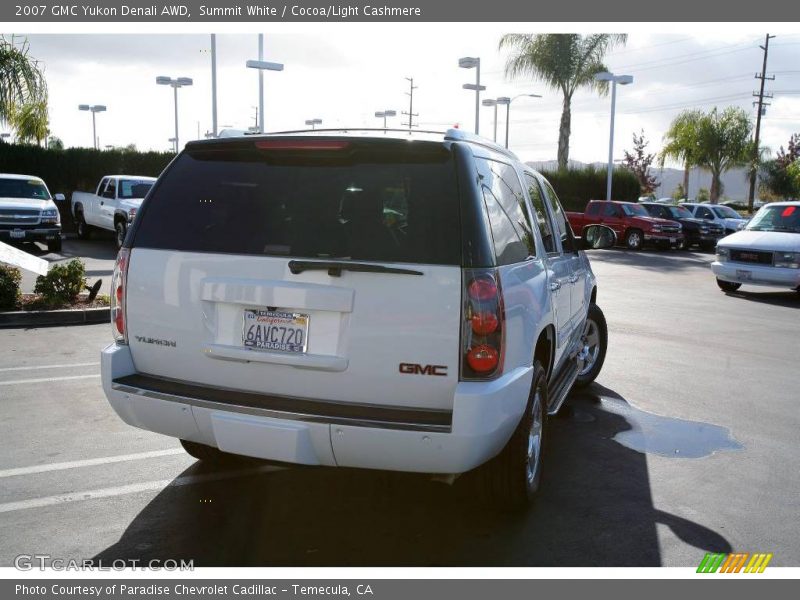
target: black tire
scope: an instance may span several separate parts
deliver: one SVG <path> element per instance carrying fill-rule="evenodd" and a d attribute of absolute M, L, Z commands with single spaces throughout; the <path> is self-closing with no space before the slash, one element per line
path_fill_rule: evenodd
<path fill-rule="evenodd" d="M 62 248 L 62 240 L 60 236 L 56 239 L 47 241 L 47 246 L 48 252 L 52 253 L 56 253 L 61 252 Z"/>
<path fill-rule="evenodd" d="M 636 251 L 641 250 L 644 240 L 644 236 L 642 231 L 637 229 L 631 229 L 626 232 L 625 237 L 625 244 L 628 249 Z"/>
<path fill-rule="evenodd" d="M 718 285 L 721 290 L 727 293 L 737 291 L 741 287 L 741 283 L 725 281 L 717 278 L 716 280 Z"/>
<path fill-rule="evenodd" d="M 77 237 L 82 240 L 88 240 L 91 235 L 91 230 L 90 226 L 86 222 L 83 213 L 83 209 L 77 209 L 75 216 L 75 222 Z"/>
<path fill-rule="evenodd" d="M 602 310 L 595 304 L 590 304 L 583 335 L 584 343 L 581 353 L 586 353 L 586 357 L 578 362 L 579 374 L 573 386 L 579 388 L 587 386 L 595 380 L 602 368 L 606 356 L 608 339 L 607 324 Z M 596 353 L 592 344 L 595 340 L 596 335 Z M 591 365 L 584 362 L 591 357 Z"/>
<path fill-rule="evenodd" d="M 494 458 L 479 468 L 480 480 L 485 495 L 492 507 L 505 511 L 523 510 L 531 504 L 541 486 L 543 451 L 545 447 L 547 414 L 547 382 L 546 373 L 540 362 L 535 360 L 533 380 L 525 412 L 516 429 L 504 449 Z"/>
<path fill-rule="evenodd" d="M 127 225 L 124 220 L 118 219 L 115 223 L 115 243 L 118 250 L 122 248 L 125 238 L 127 230 Z"/>
<path fill-rule="evenodd" d="M 181 439 L 180 442 L 186 452 L 193 457 L 201 461 L 211 464 L 218 464 L 226 461 L 231 455 L 228 454 L 218 449 L 207 445 Z"/>

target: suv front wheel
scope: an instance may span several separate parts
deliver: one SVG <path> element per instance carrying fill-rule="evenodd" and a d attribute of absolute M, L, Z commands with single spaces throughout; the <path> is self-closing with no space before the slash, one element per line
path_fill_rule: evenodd
<path fill-rule="evenodd" d="M 539 361 L 535 361 L 533 381 L 525 413 L 508 443 L 501 453 L 482 467 L 482 484 L 491 504 L 502 510 L 522 510 L 531 503 L 540 487 L 545 433 L 547 401 L 547 388 L 546 373 Z"/>
<path fill-rule="evenodd" d="M 603 311 L 594 303 L 590 305 L 582 336 L 582 344 L 578 356 L 578 374 L 574 387 L 584 387 L 590 384 L 598 375 L 603 365 L 607 349 L 607 326 Z"/>
<path fill-rule="evenodd" d="M 626 233 L 625 240 L 626 247 L 630 250 L 640 250 L 643 245 L 643 234 L 641 230 L 635 229 L 631 229 Z"/>

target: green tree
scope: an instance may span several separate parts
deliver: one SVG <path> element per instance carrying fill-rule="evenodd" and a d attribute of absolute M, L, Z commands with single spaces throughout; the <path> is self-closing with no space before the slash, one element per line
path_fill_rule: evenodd
<path fill-rule="evenodd" d="M 0 35 L 0 123 L 9 122 L 9 118 L 16 106 L 32 102 L 47 101 L 47 89 L 42 69 L 37 61 L 28 55 L 28 42 L 23 38 L 20 42 L 13 36 L 9 39 Z"/>
<path fill-rule="evenodd" d="M 698 164 L 711 172 L 710 203 L 717 203 L 722 192 L 721 175 L 729 169 L 750 165 L 753 156 L 752 123 L 744 109 L 737 107 L 729 107 L 721 112 L 715 107 L 710 112 L 703 115 L 698 124 L 697 135 L 697 156 Z"/>
<path fill-rule="evenodd" d="M 760 165 L 759 175 L 760 187 L 759 191 L 762 196 L 774 199 L 790 199 L 800 197 L 800 182 L 793 177 L 792 170 L 797 168 L 796 165 L 800 164 L 800 134 L 796 133 L 789 139 L 788 149 L 780 148 L 775 159 L 767 161 Z"/>
<path fill-rule="evenodd" d="M 9 115 L 9 123 L 15 128 L 17 139 L 23 143 L 28 143 L 35 142 L 38 146 L 47 138 L 50 132 L 49 127 L 49 120 L 47 104 L 46 100 L 39 100 L 35 101 L 30 101 L 20 105 L 14 105 Z"/>
<path fill-rule="evenodd" d="M 703 115 L 701 110 L 687 110 L 678 115 L 671 123 L 664 137 L 664 147 L 659 155 L 660 163 L 662 167 L 667 159 L 677 160 L 684 165 L 684 178 L 682 187 L 683 197 L 689 199 L 689 176 L 691 168 L 698 165 L 697 149 L 698 124 Z"/>
<path fill-rule="evenodd" d="M 506 34 L 500 39 L 499 48 L 510 51 L 505 68 L 506 76 L 512 78 L 528 76 L 543 82 L 551 88 L 560 92 L 562 96 L 562 113 L 559 128 L 558 151 L 558 169 L 567 169 L 569 157 L 569 141 L 571 133 L 571 103 L 574 93 L 581 88 L 594 89 L 602 95 L 607 94 L 608 82 L 597 82 L 594 75 L 608 70 L 603 60 L 608 51 L 620 44 L 624 45 L 627 40 L 627 34 Z"/>
<path fill-rule="evenodd" d="M 59 137 L 50 135 L 47 140 L 47 145 L 46 143 L 47 148 L 54 150 L 64 150 L 64 143 Z"/>

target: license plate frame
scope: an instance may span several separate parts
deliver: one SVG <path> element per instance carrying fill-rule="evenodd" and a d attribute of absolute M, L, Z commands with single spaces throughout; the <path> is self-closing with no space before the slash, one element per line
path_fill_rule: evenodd
<path fill-rule="evenodd" d="M 736 276 L 738 280 L 743 281 L 752 281 L 752 271 L 740 269 L 736 269 Z"/>
<path fill-rule="evenodd" d="M 673 244 L 677 243 L 677 238 L 675 237 L 670 237 L 669 240 L 671 244 Z"/>
<path fill-rule="evenodd" d="M 10 239 L 25 239 L 26 235 L 26 234 L 25 230 L 19 229 L 14 229 L 10 230 L 9 235 Z"/>
<path fill-rule="evenodd" d="M 277 310 L 244 308 L 242 315 L 242 346 L 247 350 L 266 352 L 275 352 L 285 354 L 307 354 L 310 315 L 287 310 Z M 302 332 L 302 339 L 298 340 L 298 332 Z"/>

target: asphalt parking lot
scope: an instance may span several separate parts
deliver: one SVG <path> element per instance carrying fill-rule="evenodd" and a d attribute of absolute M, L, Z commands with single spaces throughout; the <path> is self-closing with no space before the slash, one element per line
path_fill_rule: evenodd
<path fill-rule="evenodd" d="M 563 415 L 550 421 L 543 489 L 536 505 L 523 515 L 495 515 L 473 501 L 468 481 L 451 486 L 408 475 L 309 468 L 282 470 L 244 461 L 217 470 L 201 466 L 181 450 L 177 441 L 124 425 L 109 407 L 100 388 L 98 352 L 111 338 L 107 325 L 0 331 L 0 565 L 9 566 L 17 554 L 47 553 L 56 558 L 194 559 L 197 566 L 305 565 L 454 566 L 696 566 L 707 551 L 772 552 L 775 566 L 800 566 L 800 475 L 796 466 L 800 417 L 797 407 L 800 294 L 754 287 L 730 296 L 719 291 L 708 267 L 711 254 L 607 251 L 591 254 L 599 285 L 599 300 L 609 323 L 609 352 L 602 374 L 588 390 L 572 396 Z"/>

